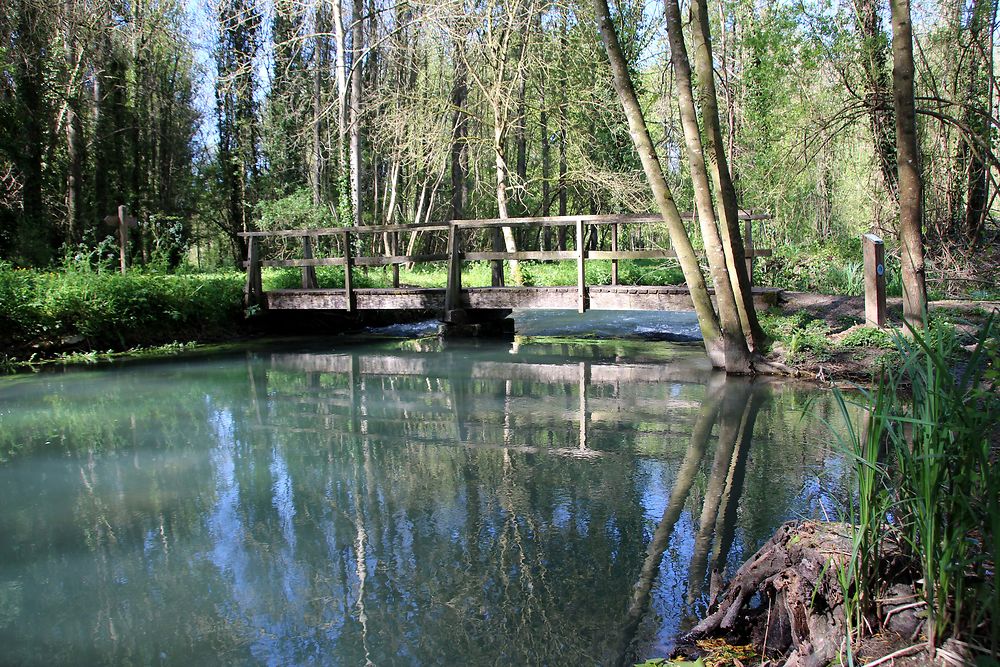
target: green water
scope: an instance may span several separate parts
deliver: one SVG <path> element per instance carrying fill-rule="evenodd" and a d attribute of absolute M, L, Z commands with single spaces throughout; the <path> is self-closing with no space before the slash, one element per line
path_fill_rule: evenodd
<path fill-rule="evenodd" d="M 829 396 L 806 386 L 733 380 L 710 373 L 698 348 L 664 343 L 567 343 L 523 340 L 480 345 L 411 341 L 358 345 L 313 342 L 193 360 L 127 365 L 0 379 L 0 664 L 553 664 L 615 664 L 625 655 L 660 655 L 706 606 L 713 569 L 731 573 L 786 519 L 836 513 L 845 467 L 821 418 L 838 421 Z M 645 561 L 660 562 L 651 542 L 662 544 L 662 563 L 645 585 L 639 577 Z"/>

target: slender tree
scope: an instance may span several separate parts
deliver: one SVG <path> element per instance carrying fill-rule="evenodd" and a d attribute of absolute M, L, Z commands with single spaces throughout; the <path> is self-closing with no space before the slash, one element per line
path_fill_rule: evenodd
<path fill-rule="evenodd" d="M 634 146 L 639 155 L 649 185 L 659 210 L 667 226 L 696 311 L 707 353 L 713 365 L 731 372 L 747 372 L 746 356 L 740 353 L 740 342 L 745 349 L 745 341 L 725 341 L 693 247 L 665 178 L 645 121 L 611 17 L 607 0 L 592 0 L 602 40 L 609 59 L 614 86 L 625 112 Z M 730 355 L 729 344 L 734 347 Z"/>
<path fill-rule="evenodd" d="M 909 0 L 890 0 L 892 19 L 893 82 L 900 212 L 899 231 L 902 274 L 904 319 L 912 328 L 921 328 L 926 317 L 927 301 L 922 223 L 923 196 L 915 110 L 913 43 L 910 4 Z"/>

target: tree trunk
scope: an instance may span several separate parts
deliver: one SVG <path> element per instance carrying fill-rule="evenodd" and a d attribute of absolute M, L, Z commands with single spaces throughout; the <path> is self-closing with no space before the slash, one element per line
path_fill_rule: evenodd
<path fill-rule="evenodd" d="M 324 79 L 328 66 L 329 52 L 328 38 L 325 34 L 328 30 L 326 10 L 326 3 L 322 3 L 316 10 L 316 19 L 317 34 L 314 40 L 312 106 L 310 159 L 309 170 L 313 205 L 319 207 L 324 200 L 323 183 L 324 166 L 322 139 L 322 126 L 325 113 L 324 104 Z"/>
<path fill-rule="evenodd" d="M 699 221 L 704 245 L 715 290 L 719 319 L 726 343 L 727 369 L 742 367 L 748 372 L 750 367 L 749 353 L 733 288 L 736 281 L 731 279 L 713 205 L 692 88 L 691 70 L 683 37 L 679 6 L 677 0 L 666 0 L 665 7 L 672 66 L 678 86 L 679 108 L 694 189 Z"/>
<path fill-rule="evenodd" d="M 927 299 L 922 231 L 922 190 L 914 95 L 914 68 L 910 0 L 890 0 L 892 19 L 893 80 L 900 210 L 899 231 L 902 275 L 904 320 L 914 329 L 922 328 L 926 313 Z"/>
<path fill-rule="evenodd" d="M 649 133 L 629 74 L 628 67 L 610 16 L 607 0 L 593 0 L 597 20 L 603 43 L 609 59 L 615 88 L 629 124 L 630 134 L 643 166 L 649 184 L 661 214 L 666 224 L 694 305 L 708 355 L 714 367 L 726 367 L 727 362 L 721 330 L 694 250 L 662 172 L 661 166 Z"/>
<path fill-rule="evenodd" d="M 516 123 L 514 128 L 515 140 L 517 187 L 516 192 L 521 192 L 522 194 L 516 198 L 517 203 L 516 210 L 518 216 L 527 216 L 528 212 L 524 202 L 523 189 L 527 181 L 527 143 L 526 120 L 526 76 L 519 72 L 518 81 L 517 114 Z"/>
<path fill-rule="evenodd" d="M 551 189 L 550 185 L 551 169 L 551 148 L 549 139 L 548 112 L 546 105 L 546 81 L 543 70 L 540 86 L 540 136 L 542 205 L 541 214 L 544 218 L 550 215 L 551 207 Z M 543 229 L 542 249 L 549 252 L 552 248 L 552 227 L 546 225 Z"/>
<path fill-rule="evenodd" d="M 364 56 L 364 41 L 363 0 L 354 0 L 352 19 L 352 47 L 350 104 L 349 108 L 350 138 L 350 171 L 351 197 L 353 209 L 353 224 L 361 227 L 363 220 L 362 183 L 362 166 L 361 106 L 362 84 L 362 60 Z"/>
<path fill-rule="evenodd" d="M 992 146 L 990 119 L 992 91 L 990 84 L 993 60 L 990 56 L 993 52 L 992 28 L 996 18 L 996 2 L 989 0 L 974 0 L 969 23 L 970 53 L 969 70 L 966 83 L 966 101 L 963 113 L 963 124 L 976 137 L 963 137 L 963 152 L 967 157 L 965 211 L 963 232 L 970 248 L 979 243 L 984 225 L 989 213 L 989 170 L 981 147 L 975 144 Z"/>
<path fill-rule="evenodd" d="M 568 81 L 566 73 L 568 65 L 565 61 L 568 44 L 568 29 L 566 13 L 567 10 L 563 10 L 559 41 L 560 47 L 560 87 L 558 113 L 558 137 L 559 147 L 558 184 L 558 211 L 560 216 L 566 216 L 568 205 L 567 176 L 568 167 L 567 154 L 567 122 L 566 109 L 567 105 L 566 92 Z M 559 251 L 567 251 L 567 227 L 561 224 L 557 229 L 557 242 Z"/>
<path fill-rule="evenodd" d="M 732 181 L 722 135 L 718 106 L 718 97 L 715 83 L 707 0 L 695 0 L 692 4 L 695 51 L 695 65 L 701 91 L 700 102 L 710 169 L 718 200 L 719 223 L 726 262 L 742 328 L 754 350 L 762 350 L 765 337 L 759 323 L 754 306 L 751 285 L 751 278 L 748 272 L 740 226 L 736 192 Z"/>
<path fill-rule="evenodd" d="M 456 58 L 454 80 L 452 92 L 453 122 L 451 153 L 451 176 L 452 194 L 451 219 L 463 219 L 466 189 L 467 140 L 466 140 L 468 120 L 465 110 L 465 105 L 468 94 L 466 64 L 464 58 Z"/>
<path fill-rule="evenodd" d="M 895 139 L 893 129 L 893 110 L 889 103 L 890 95 L 887 65 L 889 46 L 882 28 L 882 10 L 884 0 L 855 0 L 854 5 L 857 17 L 857 25 L 862 44 L 860 56 L 864 80 L 865 105 L 867 110 L 875 154 L 884 187 L 894 202 L 899 198 L 897 174 Z"/>
<path fill-rule="evenodd" d="M 494 105 L 493 111 L 494 117 L 494 152 L 496 171 L 496 185 L 498 216 L 501 220 L 509 218 L 507 185 L 508 177 L 508 169 L 504 151 L 504 146 L 506 138 L 506 122 L 499 107 Z M 506 226 L 501 228 L 504 245 L 507 252 L 516 252 L 517 248 L 512 228 Z M 509 260 L 512 279 L 515 285 L 521 285 L 519 265 L 516 260 Z M 503 284 L 502 275 L 499 284 Z M 496 271 L 497 264 L 493 264 Z"/>
<path fill-rule="evenodd" d="M 340 191 L 343 185 L 343 178 L 347 171 L 347 152 L 346 148 L 348 103 L 347 57 L 348 45 L 343 16 L 344 11 L 342 5 L 343 0 L 334 0 L 330 3 L 333 13 L 333 25 L 336 44 L 335 66 L 337 93 L 337 120 L 338 124 L 337 147 L 337 174 L 338 198 L 344 197 L 345 193 Z"/>

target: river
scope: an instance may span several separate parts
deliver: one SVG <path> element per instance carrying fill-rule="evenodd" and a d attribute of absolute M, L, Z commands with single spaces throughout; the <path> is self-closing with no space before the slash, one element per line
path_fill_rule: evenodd
<path fill-rule="evenodd" d="M 81 368 L 0 379 L 0 664 L 553 664 L 615 664 L 624 658 L 662 655 L 707 606 L 718 573 L 731 573 L 787 519 L 834 516 L 844 491 L 845 465 L 826 421 L 837 427 L 839 416 L 830 394 L 806 385 L 733 379 L 711 372 L 699 345 L 645 340 L 586 340 L 542 335 L 582 333 L 558 328 L 558 317 L 524 318 L 516 341 L 439 341 L 435 338 L 319 339 L 273 343 L 204 357 Z M 628 325 L 643 338 L 687 332 L 684 318 L 661 324 L 641 319 Z"/>

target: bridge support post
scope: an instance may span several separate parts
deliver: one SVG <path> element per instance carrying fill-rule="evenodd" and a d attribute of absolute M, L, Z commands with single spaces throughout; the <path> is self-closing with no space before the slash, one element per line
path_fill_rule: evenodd
<path fill-rule="evenodd" d="M 315 266 L 302 266 L 302 289 L 314 289 L 318 288 L 318 283 Z M 310 260 L 314 259 L 312 247 L 312 238 L 309 236 L 303 236 L 303 260 Z"/>
<path fill-rule="evenodd" d="M 577 290 L 578 312 L 582 313 L 586 312 L 587 308 L 586 280 L 585 273 L 585 255 L 586 251 L 585 246 L 584 225 L 582 219 L 576 219 L 576 240 L 577 262 Z"/>
<path fill-rule="evenodd" d="M 464 324 L 467 320 L 465 312 L 461 304 L 461 276 L 462 262 L 460 233 L 458 227 L 453 223 L 449 226 L 448 235 L 448 268 L 444 312 L 442 320 L 449 324 Z"/>
<path fill-rule="evenodd" d="M 749 281 L 748 285 L 752 287 L 753 283 L 754 247 L 752 224 L 752 220 L 748 217 L 744 222 L 744 248 L 746 267 Z"/>
<path fill-rule="evenodd" d="M 258 244 L 253 236 L 247 237 L 247 279 L 244 290 L 244 305 L 249 308 L 259 305 L 263 294 L 261 272 L 261 268 Z"/>
<path fill-rule="evenodd" d="M 348 312 L 354 312 L 354 294 L 352 280 L 352 272 L 353 262 L 351 233 L 345 229 L 344 234 L 344 279 L 345 301 L 345 310 Z"/>
<path fill-rule="evenodd" d="M 393 288 L 398 289 L 400 285 L 400 269 L 399 264 L 394 262 L 392 265 L 392 282 Z M 398 256 L 399 232 L 390 232 L 391 246 L 391 253 L 394 258 Z"/>
<path fill-rule="evenodd" d="M 611 250 L 613 253 L 617 253 L 619 249 L 618 244 L 618 223 L 612 223 L 611 228 Z M 619 260 L 615 257 L 611 262 L 611 286 L 618 286 L 618 278 Z"/>

